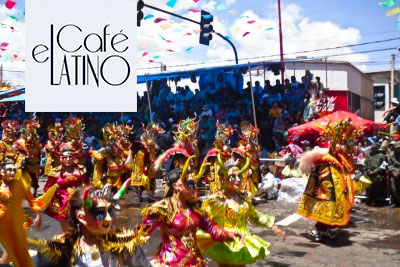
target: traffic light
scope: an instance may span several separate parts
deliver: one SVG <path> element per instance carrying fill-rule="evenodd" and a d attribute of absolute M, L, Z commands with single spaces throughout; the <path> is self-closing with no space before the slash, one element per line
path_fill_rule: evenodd
<path fill-rule="evenodd" d="M 213 20 L 213 16 L 208 12 L 202 10 L 201 12 L 200 31 L 201 29 L 200 36 L 200 41 L 199 39 L 200 44 L 207 45 L 207 47 L 212 39 L 213 26 L 211 24 L 211 23 Z"/>
<path fill-rule="evenodd" d="M 376 109 L 380 109 L 384 107 L 385 107 L 385 87 L 383 86 L 375 86 L 374 88 L 373 105 L 375 108 Z"/>
<path fill-rule="evenodd" d="M 142 11 L 142 10 L 144 6 L 144 1 L 142 0 L 138 0 L 137 5 L 137 26 L 140 27 L 141 25 L 141 21 L 144 17 L 144 15 Z"/>

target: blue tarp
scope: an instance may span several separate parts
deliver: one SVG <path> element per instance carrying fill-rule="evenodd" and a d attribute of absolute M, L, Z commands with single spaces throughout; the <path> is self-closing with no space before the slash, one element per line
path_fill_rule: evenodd
<path fill-rule="evenodd" d="M 20 87 L 22 88 L 18 88 L 5 91 L 1 92 L 0 93 L 0 99 L 4 98 L 9 97 L 10 94 L 13 94 L 20 93 L 20 94 L 25 92 L 25 87 Z"/>
<path fill-rule="evenodd" d="M 197 77 L 210 72 L 228 72 L 235 71 L 244 73 L 248 70 L 249 64 L 239 64 L 237 65 L 233 65 L 212 67 L 200 68 L 191 70 L 181 71 L 167 72 L 163 72 L 155 74 L 145 75 L 138 75 L 137 80 L 137 84 L 145 83 L 146 80 L 149 81 L 164 79 L 185 78 L 190 78 L 194 75 Z M 273 62 L 264 62 L 250 63 L 250 67 L 250 68 L 261 67 L 265 67 L 271 71 L 275 71 L 280 70 L 281 64 L 278 60 Z M 293 62 L 297 62 L 297 59 L 292 61 L 285 61 L 288 63 Z"/>
<path fill-rule="evenodd" d="M 1 99 L 0 102 L 4 102 L 19 101 L 25 101 L 25 95 L 24 93 L 16 96 L 14 96 L 10 97 Z"/>

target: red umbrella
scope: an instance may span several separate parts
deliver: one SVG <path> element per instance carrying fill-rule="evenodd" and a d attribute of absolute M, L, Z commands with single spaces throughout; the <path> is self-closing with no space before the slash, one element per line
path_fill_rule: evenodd
<path fill-rule="evenodd" d="M 370 128 L 375 126 L 382 127 L 383 125 L 370 120 L 365 119 L 358 116 L 356 114 L 344 111 L 337 111 L 316 120 L 294 127 L 290 128 L 288 131 L 290 135 L 300 135 L 317 133 L 321 134 L 322 130 L 316 127 L 316 125 L 320 125 L 325 126 L 330 122 L 332 123 L 340 121 L 346 119 L 351 119 L 351 120 L 356 128 L 366 128 L 364 127 Z"/>

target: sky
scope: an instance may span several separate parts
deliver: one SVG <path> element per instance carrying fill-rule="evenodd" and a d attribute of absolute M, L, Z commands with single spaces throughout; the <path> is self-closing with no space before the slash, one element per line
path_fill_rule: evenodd
<path fill-rule="evenodd" d="M 317 0 L 281 0 L 283 43 L 285 58 L 294 58 L 298 56 L 317 57 L 328 57 L 328 60 L 347 60 L 364 71 L 390 68 L 390 54 L 395 53 L 398 57 L 399 53 L 396 49 L 371 53 L 358 53 L 363 51 L 399 47 L 399 40 L 387 41 L 379 43 L 324 51 L 292 54 L 295 52 L 350 45 L 399 38 L 400 28 L 396 24 L 397 17 L 390 18 L 384 13 L 395 7 L 400 7 L 400 0 L 393 7 L 381 8 L 378 0 Z M 175 0 L 145 0 L 145 3 L 188 17 L 196 21 L 200 21 L 200 14 L 197 10 L 209 11 L 214 17 L 213 25 L 215 30 L 230 39 L 235 45 L 242 63 L 264 60 L 277 60 L 279 52 L 278 15 L 276 0 L 177 0 L 173 8 L 166 3 L 172 4 Z M 199 26 L 144 7 L 144 16 L 152 17 L 142 21 L 142 25 L 138 30 L 138 49 L 137 58 L 139 74 L 158 72 L 161 63 L 166 64 L 169 71 L 209 66 L 234 64 L 234 54 L 228 43 L 215 35 L 209 46 L 199 45 Z M 24 57 L 24 0 L 12 0 L 18 3 L 11 11 L 4 6 L 5 0 L 0 0 L 0 43 L 5 42 L 10 44 L 4 49 L 0 49 L 0 62 L 5 70 L 4 77 L 13 83 L 23 85 Z M 400 68 L 400 58 L 396 57 L 396 68 Z M 155 24 L 157 18 L 166 19 Z M 352 53 L 351 55 L 335 56 L 335 55 Z"/>

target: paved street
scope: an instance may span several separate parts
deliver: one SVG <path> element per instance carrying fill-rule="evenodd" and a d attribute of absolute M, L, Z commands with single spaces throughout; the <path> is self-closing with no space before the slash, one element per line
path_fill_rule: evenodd
<path fill-rule="evenodd" d="M 374 208 L 359 204 L 355 208 L 352 214 L 352 222 L 350 226 L 337 232 L 338 238 L 321 244 L 310 241 L 304 233 L 313 228 L 314 222 L 301 218 L 285 228 L 288 237 L 284 241 L 273 235 L 273 231 L 256 226 L 251 226 L 251 231 L 259 235 L 271 244 L 269 257 L 251 266 L 381 266 L 400 266 L 400 208 L 392 209 L 385 207 Z M 116 215 L 116 225 L 136 226 L 140 219 L 139 213 L 141 208 L 147 204 L 137 203 L 132 191 L 126 195 L 121 203 L 123 210 Z M 276 215 L 278 221 L 288 217 L 296 211 L 297 205 L 292 203 L 271 201 L 267 203 L 260 204 L 256 207 L 264 213 Z M 29 235 L 33 237 L 51 238 L 55 234 L 59 232 L 58 222 L 43 214 L 43 227 L 39 230 L 31 229 Z M 153 255 L 160 242 L 158 231 L 152 234 L 152 239 L 143 247 L 147 255 Z M 211 260 L 209 266 L 217 266 Z"/>

